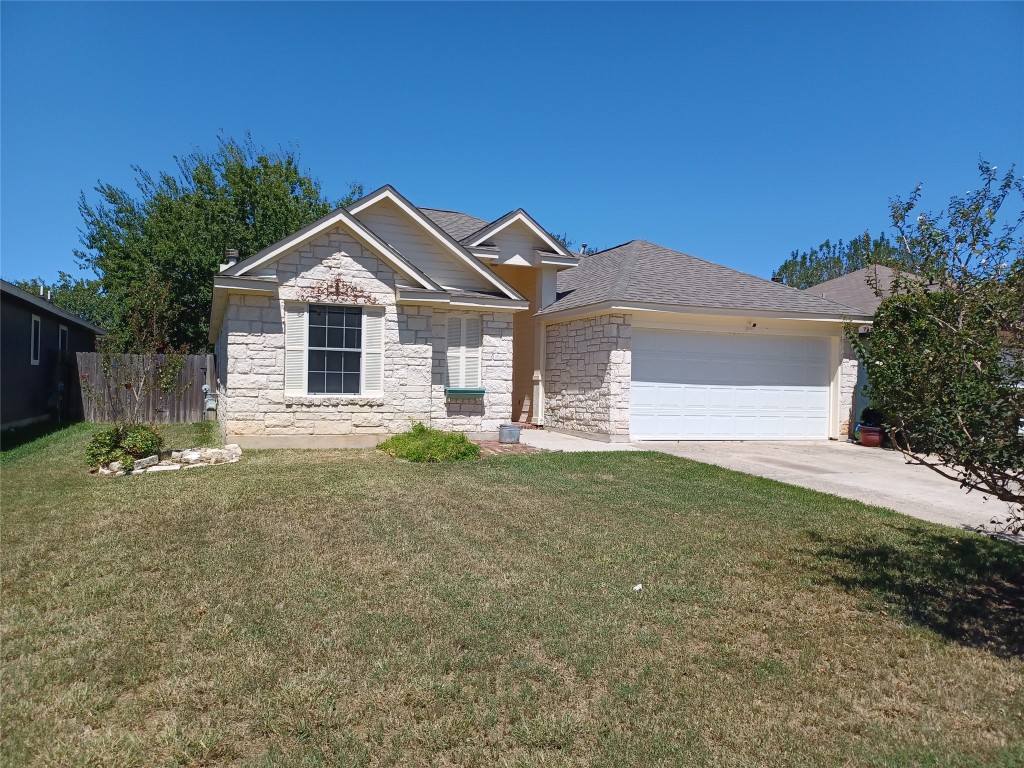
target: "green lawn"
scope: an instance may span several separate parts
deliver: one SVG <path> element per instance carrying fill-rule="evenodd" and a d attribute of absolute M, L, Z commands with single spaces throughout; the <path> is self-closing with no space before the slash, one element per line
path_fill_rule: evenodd
<path fill-rule="evenodd" d="M 506 456 L 459 464 L 412 465 L 373 451 L 249 452 L 235 465 L 115 479 L 89 477 L 80 457 L 91 428 L 81 425 L 20 448 L 2 461 L 3 683 L 0 762 L 11 766 L 288 765 L 595 765 L 829 766 L 834 765 L 1022 765 L 1024 753 L 1024 548 L 914 520 L 844 500 L 659 454 L 643 452 Z M 178 429 L 170 441 L 182 448 L 195 437 Z"/>

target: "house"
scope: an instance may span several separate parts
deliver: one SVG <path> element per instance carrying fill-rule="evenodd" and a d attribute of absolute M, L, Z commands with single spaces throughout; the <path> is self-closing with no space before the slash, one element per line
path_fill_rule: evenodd
<path fill-rule="evenodd" d="M 0 279 L 0 429 L 16 428 L 48 419 L 71 420 L 81 418 L 81 398 L 74 353 L 81 351 L 94 351 L 97 336 L 104 333 L 102 329 L 51 303 L 42 296 L 38 296 Z"/>
<path fill-rule="evenodd" d="M 842 357 L 844 322 L 866 323 L 870 316 L 837 303 L 639 240 L 585 257 L 569 252 L 522 208 L 490 221 L 458 212 L 418 207 L 387 185 L 244 260 L 225 264 L 215 279 L 209 339 L 215 344 L 219 387 L 218 414 L 228 439 L 249 446 L 368 445 L 415 422 L 480 435 L 495 434 L 502 422 L 525 422 L 608 441 L 639 439 L 828 439 L 847 433 L 854 387 L 849 359 Z"/>

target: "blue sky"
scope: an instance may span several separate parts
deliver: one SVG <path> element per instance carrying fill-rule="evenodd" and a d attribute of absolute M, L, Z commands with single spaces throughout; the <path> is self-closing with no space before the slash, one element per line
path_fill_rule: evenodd
<path fill-rule="evenodd" d="M 639 237 L 765 277 L 795 249 L 887 227 L 887 200 L 924 182 L 926 208 L 935 209 L 975 184 L 979 154 L 1002 168 L 1024 165 L 1024 4 L 1020 3 L 695 3 L 437 4 L 2 3 L 0 16 L 0 270 L 5 278 L 55 277 L 58 270 L 76 271 L 72 251 L 78 244 L 77 196 L 100 180 L 131 188 L 133 163 L 153 172 L 174 169 L 173 156 L 215 147 L 217 133 L 252 137 L 267 148 L 297 143 L 303 164 L 335 199 L 356 179 L 370 189 L 389 182 L 418 205 L 462 210 L 489 220 L 521 205 L 547 228 L 604 248 Z"/>

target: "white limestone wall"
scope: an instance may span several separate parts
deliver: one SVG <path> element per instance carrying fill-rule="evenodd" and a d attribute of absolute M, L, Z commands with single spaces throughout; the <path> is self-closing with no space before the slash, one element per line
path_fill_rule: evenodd
<path fill-rule="evenodd" d="M 312 245 L 281 259 L 276 266 L 280 282 L 277 298 L 230 294 L 224 318 L 223 343 L 216 346 L 227 362 L 221 380 L 222 393 L 220 415 L 228 439 L 239 436 L 315 436 L 384 435 L 406 430 L 419 421 L 443 429 L 480 433 L 494 432 L 511 417 L 512 341 L 512 314 L 482 312 L 484 399 L 445 401 L 444 388 L 446 364 L 446 310 L 395 305 L 395 273 L 341 230 L 319 238 Z M 385 315 L 383 396 L 291 396 L 284 393 L 284 301 L 384 306 Z"/>
<path fill-rule="evenodd" d="M 852 436 L 860 415 L 859 410 L 865 407 L 864 398 L 860 396 L 857 390 L 860 378 L 860 365 L 858 357 L 848 339 L 844 337 L 841 343 L 841 355 L 839 385 L 839 434 L 841 439 Z"/>
<path fill-rule="evenodd" d="M 599 316 L 548 325 L 545 330 L 544 415 L 546 427 L 591 434 L 613 440 L 627 440 L 629 433 L 632 328 L 630 315 L 607 314 Z"/>

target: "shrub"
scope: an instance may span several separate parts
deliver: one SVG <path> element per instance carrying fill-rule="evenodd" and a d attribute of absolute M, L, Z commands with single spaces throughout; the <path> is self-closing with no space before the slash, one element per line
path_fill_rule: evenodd
<path fill-rule="evenodd" d="M 142 458 L 158 454 L 163 444 L 162 438 L 152 428 L 143 425 L 127 428 L 121 441 L 121 445 L 124 451 L 135 458 Z"/>
<path fill-rule="evenodd" d="M 104 467 L 115 461 L 121 462 L 122 468 L 127 472 L 131 472 L 136 459 L 158 454 L 163 444 L 163 439 L 150 427 L 140 425 L 126 428 L 114 426 L 97 432 L 90 441 L 86 449 L 86 458 L 90 467 Z"/>
<path fill-rule="evenodd" d="M 468 439 L 464 434 L 457 432 L 446 432 L 426 427 L 423 423 L 418 423 L 408 432 L 395 435 L 379 444 L 378 448 L 392 456 L 416 462 L 433 462 L 466 460 L 477 458 L 480 453 L 480 447 Z"/>

